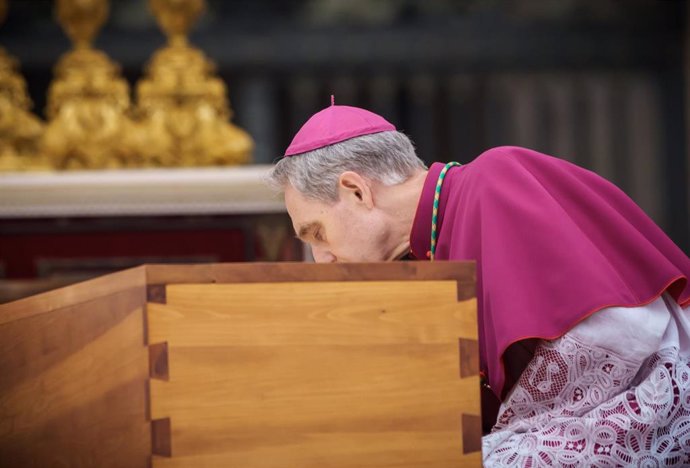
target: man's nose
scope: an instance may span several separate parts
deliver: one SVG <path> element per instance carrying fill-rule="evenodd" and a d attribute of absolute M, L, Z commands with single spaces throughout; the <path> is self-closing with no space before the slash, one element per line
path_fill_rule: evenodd
<path fill-rule="evenodd" d="M 336 258 L 331 252 L 326 249 L 320 247 L 312 246 L 312 252 L 315 262 L 320 263 L 331 263 L 336 262 Z"/>

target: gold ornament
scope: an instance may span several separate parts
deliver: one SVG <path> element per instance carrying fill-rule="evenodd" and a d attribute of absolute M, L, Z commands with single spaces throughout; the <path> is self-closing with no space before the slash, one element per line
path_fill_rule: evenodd
<path fill-rule="evenodd" d="M 39 155 L 38 148 L 43 129 L 43 123 L 34 115 L 30 111 L 32 104 L 31 100 L 27 93 L 25 81 L 18 71 L 18 65 L 17 60 L 0 47 L 0 171 L 11 171 L 49 168 L 48 164 Z M 7 9 L 7 0 L 0 0 L 0 24 L 5 20 Z"/>
<path fill-rule="evenodd" d="M 145 77 L 139 81 L 136 88 L 137 98 L 136 116 L 139 122 L 138 130 L 135 135 L 137 152 L 146 165 L 165 166 L 190 166 L 233 165 L 249 162 L 254 143 L 248 133 L 229 122 L 232 115 L 224 83 L 215 76 L 215 66 L 200 50 L 190 46 L 187 39 L 189 29 L 204 10 L 205 4 L 203 0 L 150 0 L 150 6 L 159 24 L 168 37 L 168 44 L 154 54 L 147 67 Z"/>
<path fill-rule="evenodd" d="M 135 166 L 137 162 L 128 140 L 134 127 L 127 114 L 130 108 L 129 85 L 120 75 L 120 68 L 102 52 L 92 47 L 92 40 L 108 16 L 108 0 L 57 0 L 57 19 L 73 43 L 73 49 L 61 57 L 54 69 L 55 77 L 48 91 L 47 115 L 49 122 L 43 141 L 43 149 L 50 157 L 54 166 L 60 169 L 83 168 L 105 168 Z"/>

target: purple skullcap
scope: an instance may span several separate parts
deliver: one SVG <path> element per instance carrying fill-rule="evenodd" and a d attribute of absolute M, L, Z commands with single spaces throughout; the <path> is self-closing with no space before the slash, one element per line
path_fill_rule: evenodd
<path fill-rule="evenodd" d="M 374 113 L 361 108 L 339 105 L 335 105 L 332 97 L 331 105 L 312 116 L 300 129 L 285 152 L 284 157 L 293 156 L 344 141 L 359 136 L 386 131 L 393 131 L 397 128 L 382 117 Z"/>

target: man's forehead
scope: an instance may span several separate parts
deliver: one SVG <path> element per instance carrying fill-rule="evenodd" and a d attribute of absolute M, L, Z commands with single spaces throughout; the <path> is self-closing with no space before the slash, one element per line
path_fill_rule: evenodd
<path fill-rule="evenodd" d="M 307 222 L 315 221 L 327 211 L 328 206 L 321 202 L 308 198 L 292 187 L 288 187 L 285 191 L 285 202 L 288 212 L 293 219 L 294 222 L 304 224 Z"/>
<path fill-rule="evenodd" d="M 285 187 L 284 196 L 285 204 L 289 211 L 299 210 L 300 211 L 306 211 L 314 209 L 319 203 L 306 197 L 298 190 L 289 184 Z"/>
<path fill-rule="evenodd" d="M 334 206 L 315 200 L 311 199 L 305 196 L 292 186 L 288 186 L 285 190 L 285 201 L 288 214 L 290 215 L 295 233 L 300 238 L 321 228 L 328 223 L 329 212 Z"/>

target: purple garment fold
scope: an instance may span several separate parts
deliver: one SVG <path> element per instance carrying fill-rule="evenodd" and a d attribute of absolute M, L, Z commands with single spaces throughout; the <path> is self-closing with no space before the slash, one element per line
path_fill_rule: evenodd
<path fill-rule="evenodd" d="M 596 174 L 566 161 L 520 147 L 499 147 L 487 151 L 466 165 L 450 169 L 443 185 L 439 213 L 439 231 L 436 260 L 475 260 L 477 264 L 477 290 L 481 366 L 495 394 L 501 399 L 505 389 L 503 354 L 510 344 L 527 338 L 556 339 L 594 312 L 610 306 L 634 307 L 650 303 L 666 291 L 684 308 L 690 303 L 690 259 L 622 190 Z M 431 214 L 436 180 L 444 164 L 436 163 L 431 166 L 424 185 L 410 239 L 413 256 L 426 259 L 430 241 Z"/>

